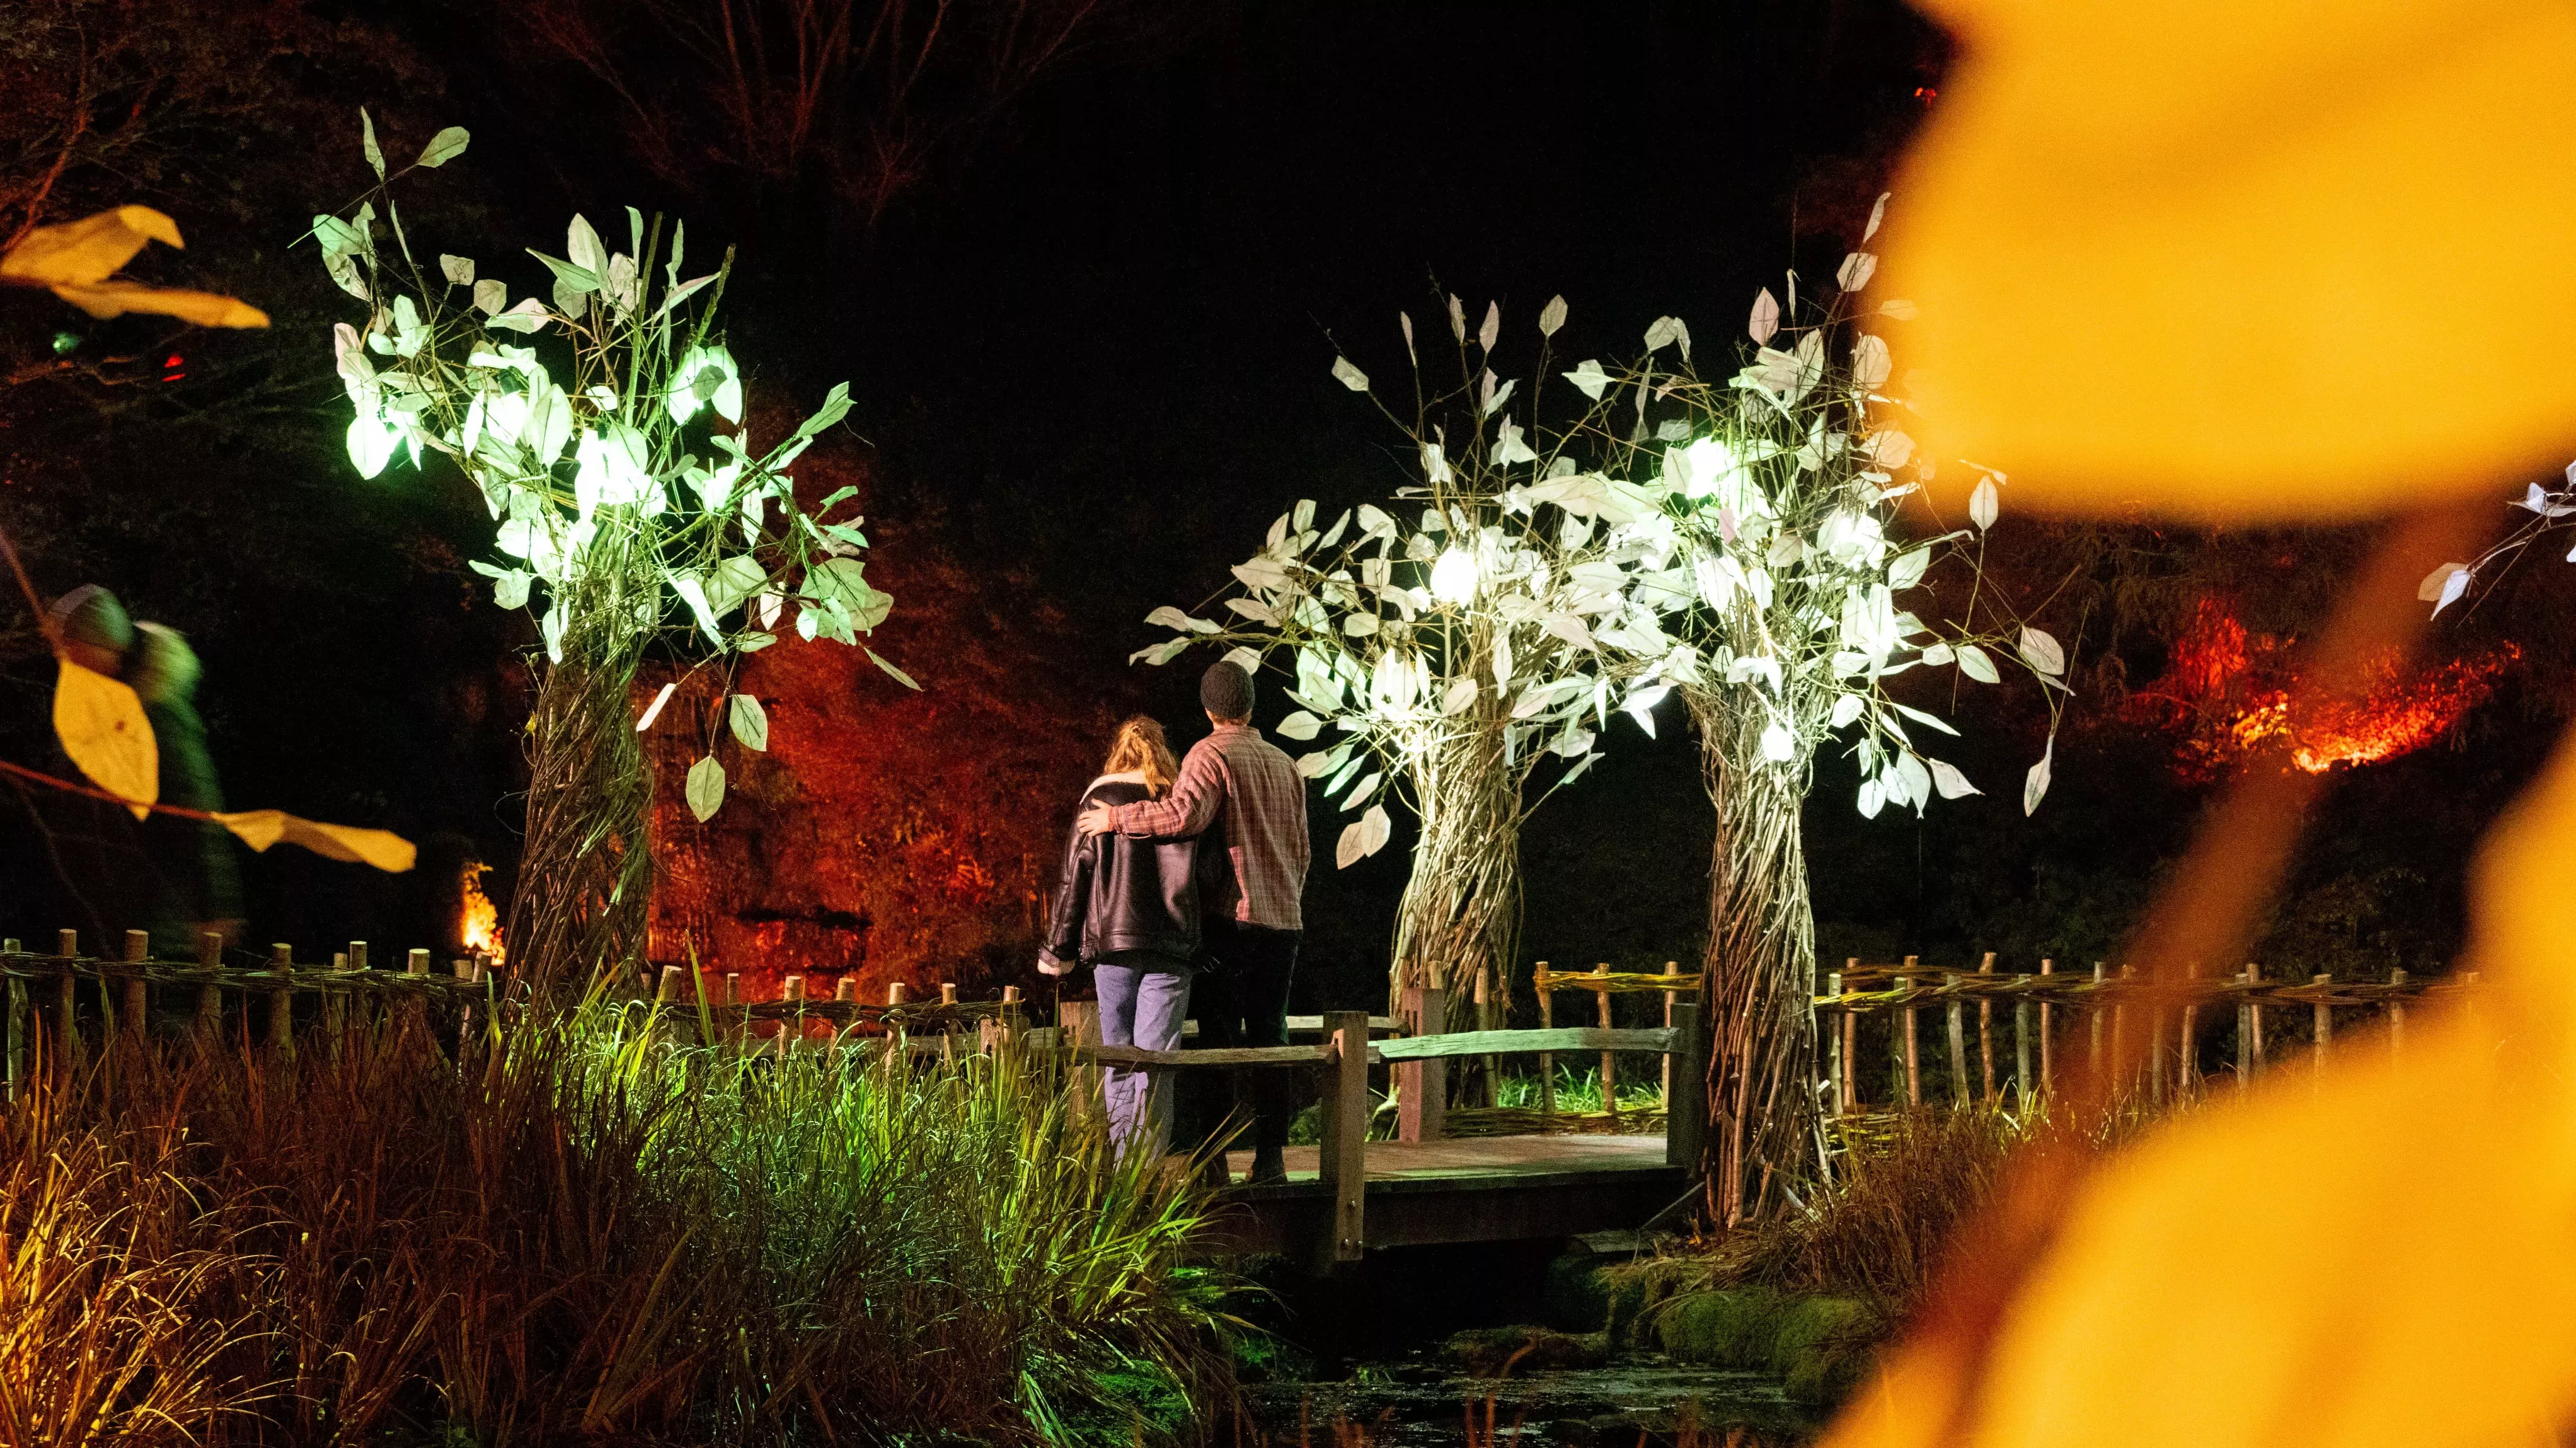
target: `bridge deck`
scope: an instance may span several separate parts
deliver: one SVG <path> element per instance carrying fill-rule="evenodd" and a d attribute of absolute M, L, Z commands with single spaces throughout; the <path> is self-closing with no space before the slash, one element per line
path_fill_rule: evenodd
<path fill-rule="evenodd" d="M 1560 1136 L 1474 1137 L 1425 1143 L 1368 1143 L 1365 1238 L 1369 1248 L 1538 1238 L 1641 1227 L 1686 1192 L 1685 1173 L 1666 1164 L 1663 1136 Z M 1228 1158 L 1237 1185 L 1228 1196 L 1241 1210 L 1227 1214 L 1217 1250 L 1231 1252 L 1308 1252 L 1330 1232 L 1334 1202 L 1317 1175 L 1318 1147 L 1287 1148 L 1288 1183 L 1257 1187 L 1240 1184 L 1251 1163 L 1248 1151 Z"/>

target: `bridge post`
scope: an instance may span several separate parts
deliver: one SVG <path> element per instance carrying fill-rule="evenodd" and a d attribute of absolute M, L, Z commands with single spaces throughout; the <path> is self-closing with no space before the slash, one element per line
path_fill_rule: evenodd
<path fill-rule="evenodd" d="M 1670 1065 L 1677 1090 L 1667 1098 L 1666 1164 L 1691 1172 L 1701 1166 L 1707 1126 L 1707 1044 L 1701 1021 L 1702 1005 L 1697 1002 L 1677 1002 L 1672 1008 Z"/>
<path fill-rule="evenodd" d="M 1409 1143 L 1440 1140 L 1444 1134 L 1446 1087 L 1444 1059 L 1434 1058 L 1397 1063 L 1395 1073 L 1399 1095 L 1399 1140 Z M 1444 990 L 1434 987 L 1408 987 L 1403 994 L 1408 1033 L 1417 1037 L 1444 1033 L 1447 1006 Z"/>
<path fill-rule="evenodd" d="M 1338 1057 L 1326 1070 L 1321 1116 L 1320 1180 L 1333 1197 L 1333 1216 L 1328 1235 L 1317 1254 L 1318 1269 L 1328 1270 L 1335 1264 L 1361 1260 L 1365 1249 L 1364 1198 L 1366 1175 L 1366 1137 L 1369 1114 L 1368 1069 L 1369 1024 L 1366 1012 L 1324 1012 L 1321 1023 L 1324 1032 L 1337 1043 Z"/>

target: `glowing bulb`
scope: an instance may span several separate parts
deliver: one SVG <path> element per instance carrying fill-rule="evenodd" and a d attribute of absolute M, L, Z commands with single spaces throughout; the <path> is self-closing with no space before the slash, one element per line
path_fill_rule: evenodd
<path fill-rule="evenodd" d="M 1465 605 L 1473 600 L 1478 587 L 1478 572 L 1473 555 L 1465 549 L 1453 547 L 1442 554 L 1435 563 L 1430 576 L 1430 590 L 1437 599 L 1451 605 Z"/>

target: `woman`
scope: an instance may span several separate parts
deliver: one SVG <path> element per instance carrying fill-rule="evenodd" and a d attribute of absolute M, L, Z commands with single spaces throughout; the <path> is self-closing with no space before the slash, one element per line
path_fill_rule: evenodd
<path fill-rule="evenodd" d="M 1094 969 L 1102 1044 L 1163 1051 L 1177 1049 L 1188 1010 L 1193 957 L 1201 941 L 1200 897 L 1202 860 L 1226 861 L 1221 829 L 1194 838 L 1155 840 L 1073 833 L 1039 965 L 1041 972 L 1061 976 L 1080 963 Z M 1122 805 L 1158 797 L 1170 789 L 1179 768 L 1159 723 L 1139 715 L 1121 724 L 1102 774 L 1086 790 L 1075 814 L 1096 804 Z M 1143 1143 L 1160 1154 L 1169 1135 L 1171 1093 L 1140 1068 L 1112 1066 L 1106 1071 L 1105 1098 L 1113 1138 L 1123 1150 Z"/>

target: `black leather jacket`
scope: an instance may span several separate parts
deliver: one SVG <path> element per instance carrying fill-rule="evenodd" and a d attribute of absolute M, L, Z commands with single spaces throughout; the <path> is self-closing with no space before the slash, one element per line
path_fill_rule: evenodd
<path fill-rule="evenodd" d="M 1189 963 L 1200 945 L 1202 877 L 1213 868 L 1229 868 L 1221 823 L 1196 837 L 1175 839 L 1136 839 L 1115 834 L 1085 835 L 1076 830 L 1068 848 L 1044 946 L 1056 961 L 1181 967 Z M 1077 807 L 1077 814 L 1094 804 L 1125 805 L 1151 798 L 1142 784 L 1106 778 L 1094 781 Z"/>

